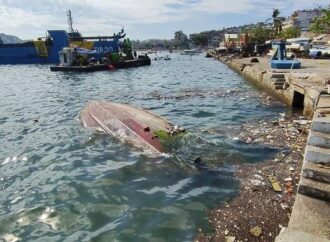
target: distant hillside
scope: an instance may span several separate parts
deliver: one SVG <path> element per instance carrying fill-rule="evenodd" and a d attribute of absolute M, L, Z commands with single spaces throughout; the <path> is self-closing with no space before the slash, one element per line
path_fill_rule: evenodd
<path fill-rule="evenodd" d="M 15 36 L 9 35 L 3 34 L 5 33 L 0 33 L 0 44 L 1 42 L 6 44 L 9 43 L 20 43 L 25 42 L 19 38 Z"/>

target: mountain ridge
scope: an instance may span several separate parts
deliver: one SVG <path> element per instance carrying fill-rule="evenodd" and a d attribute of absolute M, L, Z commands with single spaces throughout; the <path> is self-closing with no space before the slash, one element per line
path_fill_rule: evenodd
<path fill-rule="evenodd" d="M 8 35 L 3 33 L 0 33 L 0 43 L 6 44 L 15 43 L 20 43 L 24 42 L 24 41 L 16 36 L 12 35 Z"/>

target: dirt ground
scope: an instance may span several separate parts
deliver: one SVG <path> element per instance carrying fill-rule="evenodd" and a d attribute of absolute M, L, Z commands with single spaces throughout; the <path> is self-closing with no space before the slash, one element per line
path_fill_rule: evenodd
<path fill-rule="evenodd" d="M 281 117 L 273 120 L 261 120 L 256 123 L 247 123 L 242 126 L 240 134 L 235 138 L 247 143 L 261 143 L 270 147 L 279 147 L 282 151 L 273 160 L 269 160 L 258 164 L 237 164 L 235 175 L 241 182 L 239 195 L 233 200 L 220 206 L 209 213 L 209 221 L 214 229 L 213 234 L 207 234 L 200 229 L 195 241 L 199 242 L 210 241 L 252 241 L 260 241 L 265 242 L 270 241 L 274 241 L 282 228 L 287 226 L 295 199 L 303 160 L 303 154 L 311 122 L 299 114 L 294 114 L 287 116 L 283 114 Z M 281 191 L 275 191 L 270 181 L 269 176 L 273 176 L 280 186 Z M 266 96 L 260 96 L 266 103 L 270 98 Z"/>

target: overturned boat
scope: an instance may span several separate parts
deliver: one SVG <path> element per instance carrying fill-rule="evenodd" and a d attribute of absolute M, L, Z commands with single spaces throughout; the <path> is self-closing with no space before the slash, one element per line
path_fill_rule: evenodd
<path fill-rule="evenodd" d="M 80 115 L 80 118 L 84 127 L 91 128 L 116 137 L 123 141 L 131 144 L 144 150 L 158 155 L 168 152 L 168 144 L 172 142 L 175 139 L 185 134 L 185 130 L 175 125 L 169 121 L 161 117 L 146 110 L 128 105 L 124 104 L 101 101 L 90 101 L 83 109 Z"/>

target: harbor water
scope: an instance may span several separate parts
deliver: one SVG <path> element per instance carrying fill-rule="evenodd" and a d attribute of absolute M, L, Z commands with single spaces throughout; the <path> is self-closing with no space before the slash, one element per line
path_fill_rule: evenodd
<path fill-rule="evenodd" d="M 239 182 L 234 176 L 233 164 L 259 162 L 274 156 L 278 150 L 255 144 L 245 144 L 235 138 L 240 125 L 248 121 L 274 117 L 288 110 L 282 105 L 268 106 L 261 103 L 258 90 L 220 62 L 200 56 L 183 56 L 173 53 L 170 61 L 161 60 L 153 61 L 151 66 L 117 71 L 82 74 L 50 72 L 48 65 L 32 65 L 0 66 L 1 79 L 0 102 L 0 238 L 16 238 L 26 241 L 192 241 L 199 228 L 208 229 L 208 211 L 238 194 Z M 126 103 L 147 109 L 189 130 L 189 136 L 173 151 L 182 162 L 177 162 L 169 156 L 155 157 L 107 135 L 93 133 L 80 126 L 79 115 L 80 111 L 88 101 L 94 99 Z M 193 160 L 200 157 L 204 168 L 195 168 Z"/>

